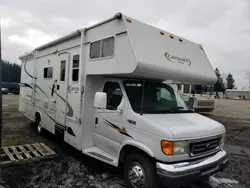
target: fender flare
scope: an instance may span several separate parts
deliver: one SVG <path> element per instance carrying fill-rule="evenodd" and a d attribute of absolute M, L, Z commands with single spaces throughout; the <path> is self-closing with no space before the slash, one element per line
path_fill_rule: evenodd
<path fill-rule="evenodd" d="M 145 145 L 135 140 L 127 140 L 127 141 L 123 143 L 119 151 L 119 156 L 120 156 L 122 149 L 126 146 L 133 146 L 143 151 L 153 158 L 155 158 L 155 156 L 151 149 Z"/>

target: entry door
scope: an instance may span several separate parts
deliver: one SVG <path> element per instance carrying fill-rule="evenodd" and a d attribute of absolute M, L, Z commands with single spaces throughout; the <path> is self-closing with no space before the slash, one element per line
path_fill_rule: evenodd
<path fill-rule="evenodd" d="M 56 122 L 61 125 L 65 126 L 66 120 L 65 122 L 67 111 L 67 96 L 68 80 L 69 56 L 68 52 L 63 54 L 59 54 L 58 56 L 59 60 L 58 65 L 59 65 L 58 74 L 57 84 L 56 88 L 57 92 L 56 101 Z"/>
<path fill-rule="evenodd" d="M 124 98 L 120 85 L 116 82 L 109 82 L 109 81 L 105 84 L 103 92 L 107 92 L 107 109 L 98 109 L 97 111 L 95 124 L 94 139 L 95 145 L 101 149 L 109 153 L 114 156 L 117 156 L 120 146 L 122 139 L 123 134 L 125 134 L 124 127 L 123 127 L 125 123 L 125 113 L 119 113 L 117 109 L 119 109 L 122 105 L 124 109 L 123 110 L 125 109 L 125 105 Z"/>

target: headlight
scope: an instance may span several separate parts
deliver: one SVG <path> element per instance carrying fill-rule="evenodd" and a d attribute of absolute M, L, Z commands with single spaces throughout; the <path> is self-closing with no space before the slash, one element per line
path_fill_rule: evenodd
<path fill-rule="evenodd" d="M 220 144 L 220 148 L 223 148 L 225 143 L 225 132 L 222 136 Z"/>
<path fill-rule="evenodd" d="M 162 141 L 161 142 L 161 148 L 163 153 L 167 155 L 178 155 L 187 154 L 187 147 L 188 145 L 186 141 L 181 141 L 173 142 L 164 140 Z"/>

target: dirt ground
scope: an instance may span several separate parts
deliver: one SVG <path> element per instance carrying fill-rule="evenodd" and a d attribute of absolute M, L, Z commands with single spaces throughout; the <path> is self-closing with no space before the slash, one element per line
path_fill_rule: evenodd
<path fill-rule="evenodd" d="M 215 109 L 211 114 L 215 116 L 226 117 L 242 118 L 249 119 L 250 117 L 250 100 L 237 100 L 219 99 L 215 99 L 215 103 L 216 107 Z"/>
<path fill-rule="evenodd" d="M 34 125 L 25 117 L 17 111 L 18 105 L 18 96 L 12 95 L 3 96 L 3 145 L 5 146 L 43 142 L 52 148 L 58 155 L 53 159 L 22 165 L 11 166 L 0 168 L 0 188 L 19 187 L 40 187 L 44 188 L 55 187 L 63 188 L 70 187 L 93 187 L 122 188 L 127 186 L 123 183 L 122 167 L 115 168 L 93 159 L 82 154 L 78 151 L 64 142 L 61 136 L 54 136 L 48 133 L 41 137 L 36 134 Z M 212 177 L 207 181 L 202 181 L 190 186 L 189 188 L 250 188 L 250 107 L 250 101 L 231 101 L 222 99 L 215 102 L 216 108 L 214 112 L 205 115 L 224 124 L 227 130 L 226 143 L 225 148 L 229 154 L 229 164 L 224 172 L 220 172 Z"/>

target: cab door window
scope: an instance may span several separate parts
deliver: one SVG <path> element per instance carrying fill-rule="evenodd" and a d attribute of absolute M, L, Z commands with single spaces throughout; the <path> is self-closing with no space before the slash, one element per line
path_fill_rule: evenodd
<path fill-rule="evenodd" d="M 119 83 L 115 82 L 106 82 L 104 88 L 103 92 L 107 93 L 107 109 L 112 110 L 117 110 L 117 108 L 120 104 L 123 96 Z"/>

